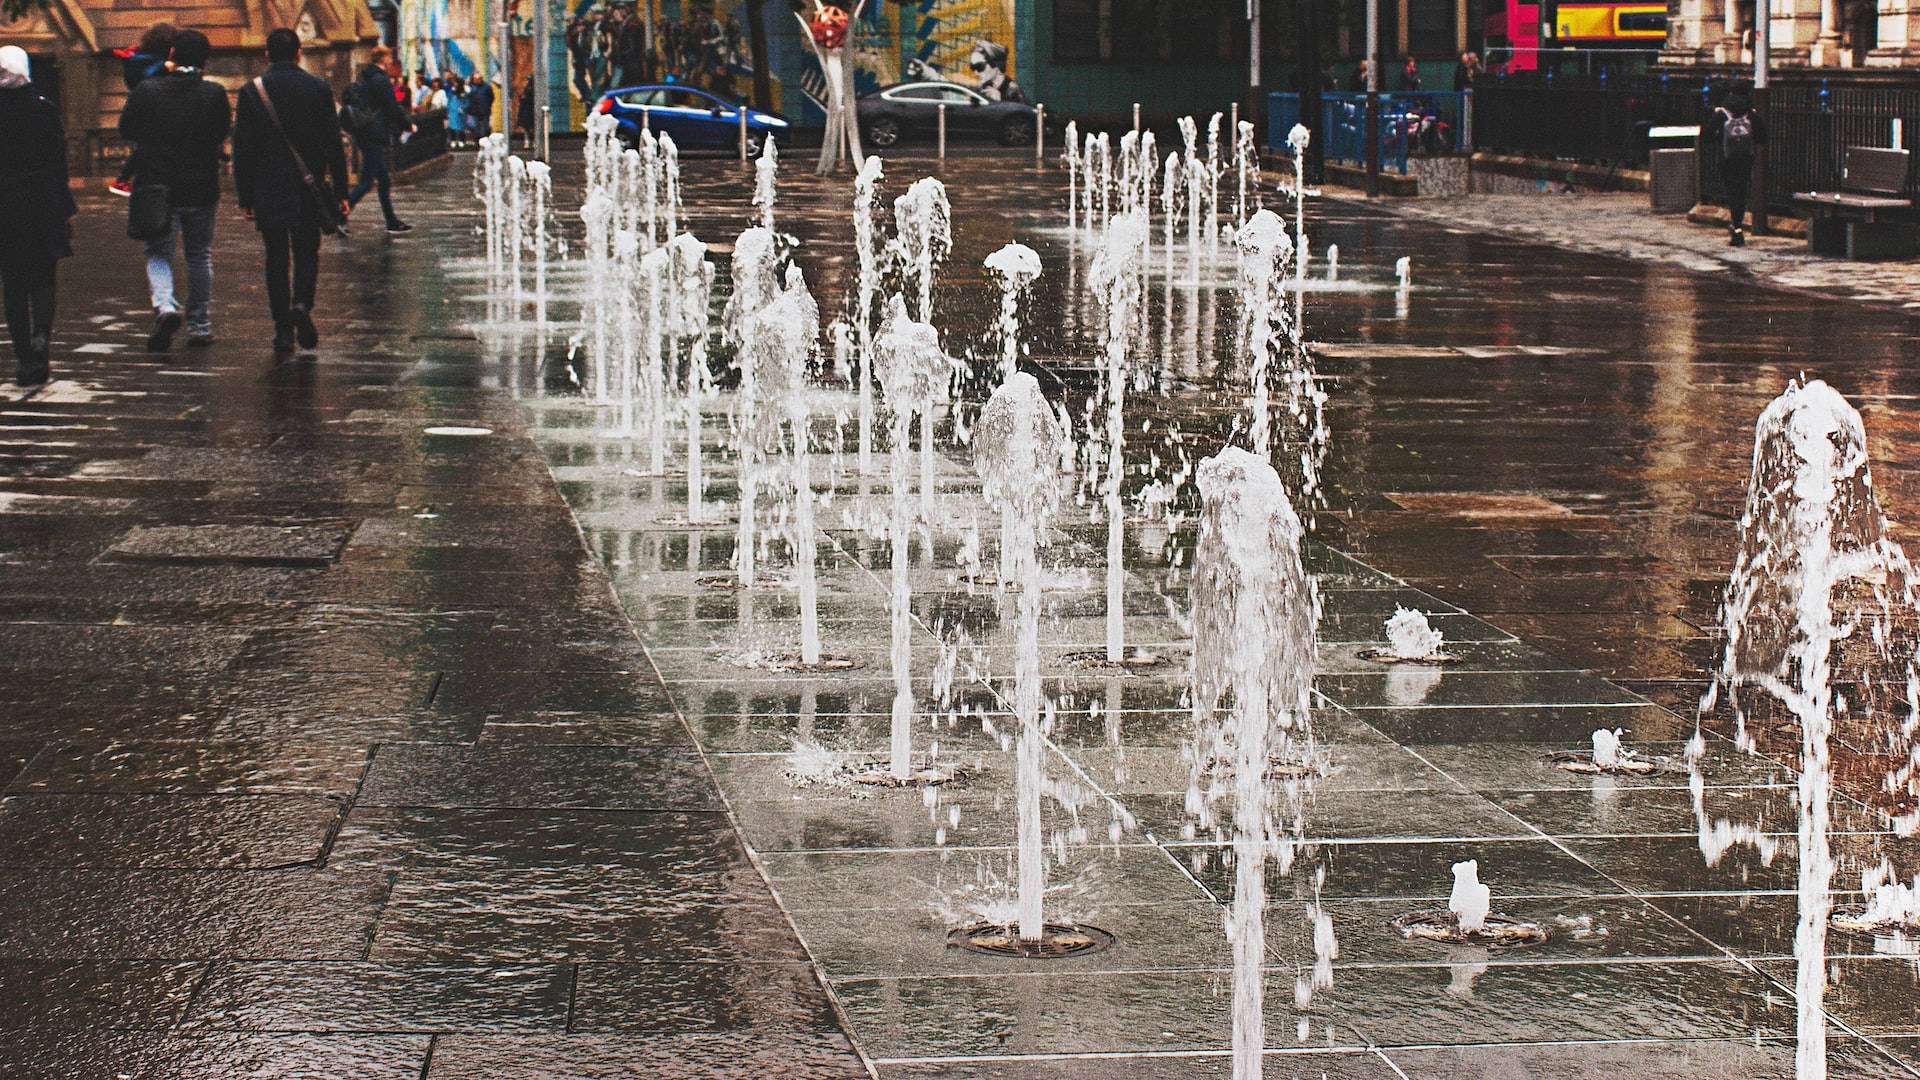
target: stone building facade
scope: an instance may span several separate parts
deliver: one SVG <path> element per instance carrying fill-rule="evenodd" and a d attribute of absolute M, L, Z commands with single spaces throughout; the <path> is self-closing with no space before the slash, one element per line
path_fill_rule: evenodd
<path fill-rule="evenodd" d="M 1771 0 L 1769 45 L 1772 63 L 1780 68 L 1867 69 L 1920 69 L 1920 0 Z M 1671 0 L 1668 38 L 1662 62 L 1679 65 L 1751 64 L 1755 0 Z"/>
<path fill-rule="evenodd" d="M 111 50 L 134 45 L 147 27 L 160 21 L 198 30 L 208 35 L 214 50 L 207 74 L 234 90 L 265 68 L 265 35 L 279 27 L 292 27 L 303 38 L 306 69 L 329 79 L 338 90 L 351 78 L 356 64 L 378 40 L 378 28 L 364 0 L 48 0 L 44 9 L 31 17 L 0 26 L 0 44 L 18 44 L 32 56 L 36 86 L 61 106 L 76 172 L 99 173 L 123 152 L 113 131 L 126 96 L 120 61 Z"/>

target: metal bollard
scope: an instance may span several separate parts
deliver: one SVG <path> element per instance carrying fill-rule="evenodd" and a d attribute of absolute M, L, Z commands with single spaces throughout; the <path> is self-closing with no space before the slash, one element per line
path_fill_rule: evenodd
<path fill-rule="evenodd" d="M 1141 130 L 1141 103 L 1135 102 L 1132 107 L 1132 130 L 1137 133 Z"/>
<path fill-rule="evenodd" d="M 1044 103 L 1036 103 L 1036 133 L 1035 156 L 1036 165 L 1042 163 L 1044 159 L 1045 131 L 1045 123 L 1046 115 Z"/>
<path fill-rule="evenodd" d="M 947 130 L 947 104 L 943 102 L 937 105 L 937 155 L 940 160 L 944 160 L 946 156 Z"/>
<path fill-rule="evenodd" d="M 743 166 L 749 161 L 748 130 L 747 107 L 742 104 L 736 104 L 736 110 L 738 121 L 738 149 L 740 162 Z"/>
<path fill-rule="evenodd" d="M 650 106 L 643 105 L 641 110 L 642 112 L 642 129 L 643 133 L 650 132 Z"/>

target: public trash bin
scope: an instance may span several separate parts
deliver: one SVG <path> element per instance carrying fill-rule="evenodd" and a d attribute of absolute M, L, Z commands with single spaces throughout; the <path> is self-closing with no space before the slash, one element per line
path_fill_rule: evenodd
<path fill-rule="evenodd" d="M 1651 208 L 1654 213 L 1687 213 L 1698 201 L 1699 170 L 1698 155 L 1699 125 L 1686 126 L 1657 126 L 1649 129 L 1649 161 Z"/>

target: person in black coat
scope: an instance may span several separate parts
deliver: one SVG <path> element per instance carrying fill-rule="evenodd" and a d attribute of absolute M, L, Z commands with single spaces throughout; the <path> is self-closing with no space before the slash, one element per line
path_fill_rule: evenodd
<path fill-rule="evenodd" d="M 131 92 L 119 121 L 119 133 L 134 144 L 135 186 L 165 185 L 170 213 L 170 231 L 146 245 L 147 272 L 156 322 L 146 346 L 150 352 L 166 352 L 182 322 L 182 310 L 175 296 L 172 258 L 177 235 L 185 252 L 188 274 L 185 320 L 191 345 L 211 344 L 210 308 L 214 214 L 220 194 L 220 166 L 232 116 L 225 88 L 202 78 L 201 70 L 212 52 L 207 37 L 196 30 L 183 30 L 174 39 L 171 71 L 145 79 Z"/>
<path fill-rule="evenodd" d="M 406 110 L 402 110 L 386 66 L 392 63 L 392 49 L 380 45 L 372 51 L 370 61 L 346 92 L 350 116 L 366 118 L 349 131 L 360 154 L 360 178 L 347 195 L 348 208 L 356 206 L 376 186 L 388 233 L 397 235 L 411 231 L 412 227 L 397 217 L 391 199 L 390 147 L 394 139 L 414 131 Z"/>
<path fill-rule="evenodd" d="M 1746 243 L 1743 227 L 1749 200 L 1757 148 L 1767 145 L 1768 136 L 1764 118 L 1754 109 L 1751 97 L 1753 85 L 1749 80 L 1741 79 L 1734 82 L 1721 106 L 1714 110 L 1702 132 L 1703 143 L 1719 152 L 1722 164 L 1722 176 L 1729 213 L 1729 245 L 1742 246 Z"/>
<path fill-rule="evenodd" d="M 254 222 L 264 241 L 267 293 L 275 327 L 274 350 L 313 349 L 319 340 L 311 317 L 317 280 L 320 231 L 318 215 L 294 152 L 317 179 L 330 180 L 332 193 L 345 190 L 347 170 L 332 93 L 326 83 L 299 67 L 300 45 L 294 30 L 273 30 L 265 39 L 270 66 L 258 81 L 241 89 L 233 138 L 233 177 L 242 213 Z M 260 95 L 262 86 L 272 104 L 271 117 Z M 343 198 L 337 210 L 344 215 L 347 208 Z"/>
<path fill-rule="evenodd" d="M 4 291 L 5 313 L 17 367 L 16 386 L 35 386 L 46 382 L 49 374 L 49 338 L 54 314 L 55 268 L 57 260 L 70 254 L 70 221 L 77 209 L 69 191 L 65 136 L 57 109 L 31 87 L 28 55 L 17 46 L 0 47 L 0 145 L 8 149 L 0 158 L 0 198 L 10 210 L 0 216 L 0 290 Z"/>

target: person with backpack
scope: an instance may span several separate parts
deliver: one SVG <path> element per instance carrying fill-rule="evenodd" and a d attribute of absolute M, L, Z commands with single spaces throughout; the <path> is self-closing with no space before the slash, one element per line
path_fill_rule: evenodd
<path fill-rule="evenodd" d="M 388 157 L 392 140 L 403 133 L 411 133 L 414 127 L 400 105 L 387 69 L 392 60 L 392 49 L 381 45 L 372 51 L 369 62 L 344 92 L 339 118 L 360 154 L 360 179 L 347 194 L 349 210 L 376 186 L 388 233 L 395 235 L 411 232 L 412 226 L 399 219 L 393 208 L 391 197 L 391 175 Z"/>
<path fill-rule="evenodd" d="M 149 352 L 167 352 L 184 319 L 175 292 L 172 259 L 177 237 L 185 251 L 188 281 L 184 320 L 192 347 L 212 344 L 210 309 L 215 208 L 219 200 L 222 153 L 232 119 L 227 92 L 219 83 L 202 78 L 202 69 L 212 53 L 208 37 L 196 30 L 183 30 L 176 36 L 171 51 L 172 70 L 142 81 L 129 97 L 119 120 L 119 133 L 134 145 L 136 202 L 140 201 L 140 188 L 151 187 L 165 200 L 166 214 L 161 230 L 146 241 L 146 266 L 156 323 L 145 345 Z"/>
<path fill-rule="evenodd" d="M 493 88 L 479 72 L 471 76 L 467 93 L 463 104 L 469 141 L 475 143 L 489 136 L 491 132 L 495 93 Z"/>
<path fill-rule="evenodd" d="M 166 72 L 172 44 L 177 32 L 173 24 L 162 22 L 148 27 L 134 48 L 113 50 L 113 55 L 121 60 L 123 82 L 129 94 L 148 77 Z M 114 194 L 131 197 L 135 164 L 130 154 L 115 179 L 109 182 L 109 190 Z"/>
<path fill-rule="evenodd" d="M 1752 82 L 1742 79 L 1735 82 L 1721 105 L 1715 109 L 1703 132 L 1703 138 L 1707 145 L 1716 149 L 1720 157 L 1729 215 L 1729 245 L 1737 247 L 1746 244 L 1743 223 L 1746 215 L 1757 148 L 1767 145 L 1767 132 L 1764 118 L 1755 111 L 1751 100 Z"/>
<path fill-rule="evenodd" d="M 254 223 L 264 243 L 266 287 L 275 330 L 273 347 L 276 352 L 315 348 L 318 337 L 312 318 L 317 277 L 322 215 L 306 179 L 308 172 L 331 183 L 329 194 L 344 191 L 347 170 L 332 93 L 326 82 L 304 71 L 299 65 L 300 43 L 295 31 L 279 27 L 266 37 L 267 71 L 240 91 L 233 139 L 233 175 L 241 212 Z M 347 209 L 343 198 L 336 209 L 343 217 Z"/>

